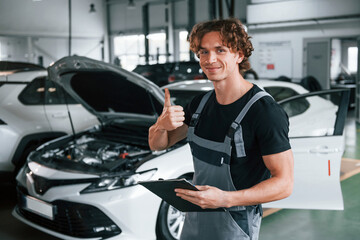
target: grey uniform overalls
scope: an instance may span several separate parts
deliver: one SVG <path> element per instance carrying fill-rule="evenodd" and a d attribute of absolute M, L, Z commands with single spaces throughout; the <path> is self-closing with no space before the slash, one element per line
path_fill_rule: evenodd
<path fill-rule="evenodd" d="M 231 148 L 232 150 L 231 142 L 232 138 L 234 139 L 237 157 L 246 157 L 242 135 L 241 121 L 251 106 L 259 99 L 265 96 L 271 96 L 262 91 L 255 94 L 245 106 L 231 125 L 228 133 L 225 138 L 224 142 L 215 142 L 200 137 L 194 134 L 194 131 L 202 111 L 205 105 L 213 91 L 211 91 L 205 94 L 191 120 L 188 132 L 188 140 L 192 152 L 195 172 L 194 174 L 193 183 L 197 185 L 207 185 L 214 186 L 225 191 L 237 191 L 232 180 L 230 170 Z M 236 239 L 245 240 L 257 240 L 258 238 L 261 220 L 261 206 L 237 206 L 226 209 L 226 212 L 190 212 L 186 213 L 185 222 L 181 236 L 181 240 L 232 240 Z M 241 211 L 243 218 L 236 222 L 230 214 L 234 211 Z M 237 222 L 244 226 L 239 227 Z"/>

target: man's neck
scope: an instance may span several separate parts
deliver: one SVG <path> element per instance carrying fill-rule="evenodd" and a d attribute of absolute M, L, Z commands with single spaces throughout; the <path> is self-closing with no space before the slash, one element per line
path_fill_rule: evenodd
<path fill-rule="evenodd" d="M 252 88 L 253 84 L 247 81 L 246 81 L 241 75 L 236 78 L 226 79 L 219 81 L 213 81 L 213 83 L 216 95 L 217 102 L 222 105 L 227 105 L 232 103 L 241 98 L 248 91 Z"/>

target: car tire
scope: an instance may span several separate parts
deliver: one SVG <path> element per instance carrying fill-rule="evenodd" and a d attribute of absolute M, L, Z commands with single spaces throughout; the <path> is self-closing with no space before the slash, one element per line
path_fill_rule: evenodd
<path fill-rule="evenodd" d="M 184 224 L 185 213 L 182 212 L 173 207 L 166 202 L 162 201 L 159 211 L 156 226 L 156 230 L 157 240 L 176 240 L 180 239 L 180 235 L 182 230 L 183 222 Z M 179 178 L 184 178 L 188 180 L 189 180 L 193 179 L 191 175 L 186 175 Z"/>
<path fill-rule="evenodd" d="M 185 214 L 182 212 L 173 207 L 164 201 L 162 201 L 156 226 L 156 230 L 157 238 L 159 240 L 176 240 L 180 238 L 180 234 L 181 232 Z"/>

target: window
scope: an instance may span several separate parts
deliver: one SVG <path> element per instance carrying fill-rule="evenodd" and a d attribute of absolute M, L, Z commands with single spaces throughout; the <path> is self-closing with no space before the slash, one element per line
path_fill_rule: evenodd
<path fill-rule="evenodd" d="M 171 99 L 174 103 L 175 105 L 179 105 L 183 107 L 184 107 L 196 96 L 202 93 L 203 93 L 203 91 L 177 90 L 171 90 Z"/>
<path fill-rule="evenodd" d="M 62 104 L 77 104 L 77 101 L 75 100 L 58 85 L 54 82 L 48 81 L 46 77 L 35 78 L 20 94 L 19 97 L 20 102 L 26 105 L 41 105 L 45 104 L 49 105 Z M 64 96 L 65 93 L 65 98 Z"/>
<path fill-rule="evenodd" d="M 20 93 L 19 98 L 20 102 L 21 102 L 26 105 L 40 105 L 44 104 L 45 88 L 45 81 L 46 77 L 35 78 L 27 87 L 26 85 L 25 89 Z"/>
<path fill-rule="evenodd" d="M 348 50 L 348 68 L 351 73 L 355 73 L 357 72 L 358 58 L 358 48 L 356 47 L 349 47 Z"/>
<path fill-rule="evenodd" d="M 297 92 L 289 88 L 283 87 L 264 87 L 265 91 L 269 93 L 275 100 L 276 101 L 278 102 L 287 98 L 294 96 L 299 95 Z"/>
<path fill-rule="evenodd" d="M 149 43 L 149 51 L 150 57 L 149 62 L 150 64 L 161 63 L 165 63 L 166 61 L 166 47 L 165 49 L 166 43 L 166 34 L 164 33 L 153 33 L 155 34 L 150 34 L 148 35 Z"/>
<path fill-rule="evenodd" d="M 188 41 L 187 40 L 188 32 L 186 31 L 180 31 L 179 34 L 179 55 L 180 61 L 189 61 L 190 59 L 189 51 L 190 46 Z"/>
<path fill-rule="evenodd" d="M 118 59 L 121 67 L 131 71 L 139 64 L 145 64 L 145 38 L 143 34 L 139 35 L 135 35 L 119 36 L 114 38 L 114 54 Z M 149 53 L 150 57 L 149 62 L 150 64 L 159 63 L 166 63 L 166 33 L 154 33 L 148 35 L 149 43 Z"/>
<path fill-rule="evenodd" d="M 300 99 L 299 99 L 288 102 L 281 104 L 281 105 L 287 114 L 289 118 L 299 115 L 305 112 L 310 106 L 309 102 L 306 99 L 302 98 Z"/>
<path fill-rule="evenodd" d="M 61 87 L 56 83 L 52 81 L 47 81 L 46 84 L 46 101 L 45 101 L 47 105 L 66 104 L 77 104 L 78 102 L 73 98 Z"/>
<path fill-rule="evenodd" d="M 134 69 L 138 64 L 145 64 L 145 56 L 144 58 L 145 50 L 144 48 L 145 44 L 145 40 L 144 35 L 130 35 L 126 36 L 119 36 L 114 38 L 114 55 L 120 60 L 119 65 L 125 69 L 130 71 Z"/>
<path fill-rule="evenodd" d="M 289 117 L 290 128 L 289 135 L 290 138 L 297 137 L 315 137 L 335 135 L 342 135 L 344 121 L 337 119 L 346 118 L 346 111 L 342 111 L 348 107 L 346 100 L 344 102 L 346 90 L 333 92 L 323 92 L 319 94 L 307 96 L 300 95 L 296 96 L 292 99 L 285 100 L 280 104 L 285 110 Z"/>

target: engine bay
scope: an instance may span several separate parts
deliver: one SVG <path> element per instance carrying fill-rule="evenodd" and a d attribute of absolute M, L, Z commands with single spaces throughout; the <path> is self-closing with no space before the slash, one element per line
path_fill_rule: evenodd
<path fill-rule="evenodd" d="M 82 165 L 104 168 L 111 171 L 115 171 L 134 170 L 135 166 L 147 156 L 151 155 L 151 151 L 148 149 L 144 149 L 133 145 L 122 143 L 93 135 L 91 133 L 85 134 L 71 141 L 69 141 L 61 147 L 47 149 L 41 152 L 41 156 L 42 161 L 49 162 L 58 161 L 79 163 Z"/>

